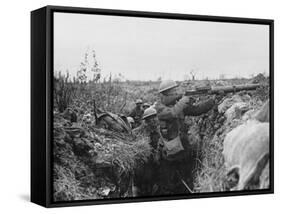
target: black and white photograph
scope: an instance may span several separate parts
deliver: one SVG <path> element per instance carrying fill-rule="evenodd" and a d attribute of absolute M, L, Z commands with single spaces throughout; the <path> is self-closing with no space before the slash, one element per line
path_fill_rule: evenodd
<path fill-rule="evenodd" d="M 147 198 L 162 197 L 188 196 L 212 193 L 235 193 L 271 190 L 271 136 L 270 111 L 271 107 L 270 26 L 265 24 L 163 18 L 62 12 L 54 12 L 53 17 L 52 132 L 51 160 L 52 184 L 52 199 L 54 203 L 90 200 Z"/>

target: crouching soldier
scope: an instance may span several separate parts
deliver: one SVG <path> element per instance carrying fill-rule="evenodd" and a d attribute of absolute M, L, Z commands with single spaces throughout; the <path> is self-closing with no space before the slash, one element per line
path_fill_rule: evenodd
<path fill-rule="evenodd" d="M 215 100 L 212 98 L 204 102 L 195 105 L 190 97 L 179 95 L 176 82 L 169 80 L 161 83 L 159 88 L 160 98 L 161 102 L 155 105 L 160 125 L 160 131 L 164 144 L 164 160 L 160 162 L 162 163 L 160 175 L 162 178 L 166 178 L 166 192 L 175 194 L 192 193 L 193 185 L 193 178 L 192 171 L 194 170 L 195 162 L 195 152 L 198 147 L 191 145 L 188 141 L 188 127 L 185 125 L 184 120 L 185 116 L 197 116 L 205 113 L 212 109 L 215 104 Z"/>
<path fill-rule="evenodd" d="M 142 119 L 141 121 L 144 111 L 142 105 L 143 101 L 141 99 L 137 99 L 135 103 L 136 105 L 134 109 L 132 110 L 128 116 L 133 118 L 134 120 L 134 126 L 131 128 L 135 128 L 141 125 Z"/>
<path fill-rule="evenodd" d="M 140 135 L 145 136 L 149 138 L 149 144 L 151 147 L 151 154 L 147 161 L 141 166 L 136 170 L 134 180 L 135 184 L 138 186 L 137 193 L 138 196 L 150 196 L 158 194 L 160 180 L 159 173 L 159 165 L 161 157 L 161 151 L 162 147 L 159 127 L 159 123 L 156 110 L 151 107 L 145 110 L 142 119 L 144 121 L 142 125 L 133 130 L 134 135 Z"/>
<path fill-rule="evenodd" d="M 144 121 L 144 127 L 145 131 L 149 137 L 150 139 L 150 145 L 152 149 L 152 153 L 153 159 L 158 164 L 161 158 L 162 149 L 163 145 L 161 136 L 160 131 L 159 121 L 157 115 L 157 111 L 152 107 L 150 107 L 145 110 L 142 118 Z"/>
<path fill-rule="evenodd" d="M 143 104 L 143 109 L 144 111 L 151 106 L 150 104 L 146 102 L 146 103 Z"/>

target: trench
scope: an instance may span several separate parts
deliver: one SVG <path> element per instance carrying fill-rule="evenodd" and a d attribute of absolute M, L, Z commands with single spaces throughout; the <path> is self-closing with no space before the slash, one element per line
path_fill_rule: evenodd
<path fill-rule="evenodd" d="M 207 115 L 190 119 L 185 123 L 190 123 L 191 136 L 190 140 L 192 144 L 196 145 L 196 149 L 185 149 L 180 160 L 172 161 L 162 159 L 155 161 L 151 154 L 147 160 L 130 167 L 123 164 L 124 166 L 129 168 L 129 170 L 122 169 L 122 164 L 114 161 L 106 161 L 105 155 L 100 158 L 95 157 L 105 151 L 110 149 L 113 138 L 108 143 L 109 148 L 96 142 L 102 142 L 106 139 L 101 134 L 114 136 L 107 131 L 99 133 L 95 130 L 96 136 L 87 139 L 84 128 L 74 129 L 76 128 L 54 127 L 54 133 L 55 137 L 54 144 L 54 189 L 55 201 L 76 200 L 107 198 L 116 198 L 158 196 L 183 195 L 194 193 L 195 180 L 195 176 L 198 172 L 198 161 L 203 157 L 200 151 L 202 148 L 202 143 L 208 134 L 209 139 L 212 133 L 209 129 L 213 124 L 205 125 L 209 123 L 207 120 L 214 120 L 213 115 L 210 119 Z M 101 150 L 92 152 L 97 147 L 101 147 Z M 201 130 L 197 129 L 201 124 Z M 126 153 L 126 146 L 123 152 Z M 118 153 L 122 154 L 122 150 Z M 124 155 L 124 159 L 128 158 Z M 131 164 L 129 160 L 127 164 Z"/>
<path fill-rule="evenodd" d="M 161 160 L 160 163 L 153 163 L 152 161 L 147 163 L 141 168 L 135 170 L 133 179 L 134 181 L 134 187 L 133 187 L 136 191 L 133 196 L 139 196 L 137 197 L 148 196 L 155 196 L 178 195 L 184 195 L 188 194 L 193 193 L 193 172 L 195 168 L 195 160 L 191 158 L 186 158 L 183 160 L 173 161 Z"/>
<path fill-rule="evenodd" d="M 145 149 L 132 151 L 133 156 L 137 155 L 139 150 L 143 153 L 139 159 L 145 159 L 137 164 L 132 164 L 133 160 L 131 156 L 126 155 L 127 151 L 125 142 L 122 149 L 119 148 L 119 154 L 124 156 L 106 162 L 106 154 L 99 159 L 95 158 L 100 154 L 108 150 L 110 154 L 114 156 L 114 150 L 117 148 L 112 146 L 115 142 L 113 138 L 114 134 L 107 131 L 94 130 L 94 136 L 89 137 L 85 133 L 84 127 L 76 130 L 55 125 L 54 130 L 54 183 L 54 197 L 55 201 L 60 201 L 114 198 L 118 199 L 123 198 L 158 196 L 185 195 L 200 192 L 217 192 L 226 191 L 227 188 L 224 183 L 225 179 L 224 162 L 222 154 L 223 145 L 223 140 L 227 131 L 238 124 L 234 121 L 229 124 L 225 124 L 225 118 L 223 114 L 213 110 L 206 114 L 195 117 L 186 117 L 185 123 L 188 127 L 188 141 L 195 149 L 187 149 L 183 159 L 175 161 L 170 161 L 163 159 L 156 161 L 151 157 L 145 158 L 147 152 Z M 99 147 L 101 150 L 94 150 Z M 58 120 L 59 124 L 63 123 Z"/>

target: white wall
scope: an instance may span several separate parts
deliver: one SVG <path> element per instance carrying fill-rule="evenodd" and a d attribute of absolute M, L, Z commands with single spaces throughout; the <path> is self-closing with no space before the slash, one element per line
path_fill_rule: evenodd
<path fill-rule="evenodd" d="M 0 177 L 0 213 L 24 212 L 33 213 L 47 213 L 107 213 L 111 212 L 118 213 L 203 213 L 265 213 L 274 212 L 280 205 L 280 147 L 279 143 L 280 139 L 280 114 L 280 99 L 277 92 L 281 90 L 281 79 L 279 71 L 280 67 L 280 54 L 281 23 L 280 6 L 276 0 L 259 1 L 243 0 L 214 0 L 210 1 L 196 0 L 192 1 L 182 0 L 163 0 L 159 1 L 147 0 L 132 1 L 128 0 L 80 0 L 79 2 L 63 0 L 58 1 L 44 0 L 28 0 L 24 1 L 16 0 L 1 1 L 0 25 L 1 79 L 0 87 L 1 99 L 0 111 L 1 117 L 1 147 L 0 162 L 1 166 Z M 48 210 L 28 202 L 29 198 L 29 189 L 30 171 L 29 167 L 30 135 L 30 39 L 30 11 L 49 4 L 49 5 L 58 5 L 90 7 L 135 10 L 212 15 L 275 19 L 275 191 L 275 195 L 267 195 L 204 199 L 156 202 L 131 204 L 90 206 L 84 207 L 52 209 Z"/>

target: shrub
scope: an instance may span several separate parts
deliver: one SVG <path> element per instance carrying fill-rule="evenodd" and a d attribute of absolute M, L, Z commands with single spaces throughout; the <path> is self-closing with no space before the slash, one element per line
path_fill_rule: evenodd
<path fill-rule="evenodd" d="M 58 109 L 59 112 L 62 112 L 70 105 L 75 94 L 76 89 L 74 83 L 72 83 L 69 79 L 69 75 L 68 71 L 66 75 L 62 75 L 60 71 L 57 77 L 54 76 L 54 91 L 53 89 L 54 94 L 53 99 L 54 97 L 54 107 Z"/>

